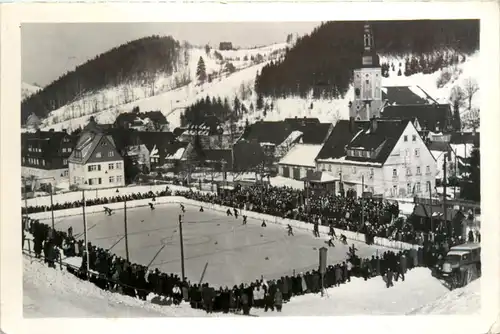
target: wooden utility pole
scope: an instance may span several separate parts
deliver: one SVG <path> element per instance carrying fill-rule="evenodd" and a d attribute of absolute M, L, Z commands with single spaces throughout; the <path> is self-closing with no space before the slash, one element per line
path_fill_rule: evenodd
<path fill-rule="evenodd" d="M 429 192 L 429 196 L 430 212 L 430 221 L 431 231 L 434 231 L 433 226 L 433 213 L 432 194 L 432 185 L 431 181 L 428 181 Z"/>
<path fill-rule="evenodd" d="M 444 222 L 447 227 L 448 227 L 447 216 L 447 162 L 449 158 L 449 154 L 447 151 L 444 156 L 443 168 L 444 172 L 443 183 L 443 208 Z"/>
<path fill-rule="evenodd" d="M 179 215 L 179 228 L 180 242 L 181 260 L 181 267 L 182 279 L 184 282 L 185 278 L 185 271 L 184 254 L 183 239 L 182 220 L 182 215 Z"/>
<path fill-rule="evenodd" d="M 362 183 L 361 200 L 361 211 L 362 217 L 361 226 L 363 226 L 365 222 L 364 215 L 364 200 L 363 196 L 364 188 L 364 175 L 362 175 Z M 358 229 L 359 231 L 359 228 Z"/>
<path fill-rule="evenodd" d="M 87 230 L 86 215 L 85 211 L 86 205 L 85 195 L 84 190 L 82 190 L 83 208 L 83 214 L 84 234 L 84 246 L 87 266 L 86 267 L 86 272 L 88 273 L 90 269 L 89 266 L 89 259 L 90 259 L 88 247 L 87 234 Z"/>
<path fill-rule="evenodd" d="M 125 239 L 126 257 L 127 261 L 130 262 L 129 257 L 128 237 L 128 233 L 127 214 L 127 202 L 125 197 L 124 204 L 124 225 Z"/>
<path fill-rule="evenodd" d="M 50 184 L 50 195 L 51 211 L 52 227 L 53 231 L 55 231 L 54 214 L 53 197 L 53 187 L 51 182 Z"/>

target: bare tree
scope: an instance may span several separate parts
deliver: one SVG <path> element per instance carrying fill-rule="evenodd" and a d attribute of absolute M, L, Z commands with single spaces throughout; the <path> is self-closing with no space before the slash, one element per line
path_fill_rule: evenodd
<path fill-rule="evenodd" d="M 470 111 L 472 107 L 471 104 L 472 99 L 474 96 L 479 90 L 479 86 L 476 80 L 472 78 L 468 77 L 470 78 L 465 79 L 464 84 L 464 91 L 466 98 L 468 101 L 468 108 Z"/>

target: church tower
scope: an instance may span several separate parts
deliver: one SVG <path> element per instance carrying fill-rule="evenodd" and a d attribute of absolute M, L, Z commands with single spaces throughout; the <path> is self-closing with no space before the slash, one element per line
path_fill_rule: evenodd
<path fill-rule="evenodd" d="M 381 82 L 382 76 L 379 58 L 375 51 L 373 34 L 370 26 L 367 22 L 364 26 L 364 49 L 362 59 L 361 68 L 354 70 L 354 99 L 350 105 L 350 118 L 357 120 L 366 121 L 375 117 L 380 118 L 380 110 L 383 103 L 382 99 Z"/>

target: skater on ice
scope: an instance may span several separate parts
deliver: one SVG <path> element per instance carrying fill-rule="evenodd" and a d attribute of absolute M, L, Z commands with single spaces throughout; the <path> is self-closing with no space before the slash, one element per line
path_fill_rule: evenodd
<path fill-rule="evenodd" d="M 182 213 L 185 213 L 185 208 L 183 204 L 180 204 L 180 206 Z"/>
<path fill-rule="evenodd" d="M 238 217 L 238 211 L 235 207 L 233 210 L 234 210 L 234 215 L 237 220 Z"/>
<path fill-rule="evenodd" d="M 243 215 L 243 221 L 242 225 L 246 225 L 247 223 L 247 216 Z"/>
<path fill-rule="evenodd" d="M 331 237 L 328 241 L 327 243 L 329 247 L 335 247 L 334 242 L 333 244 L 334 237 Z"/>
<path fill-rule="evenodd" d="M 263 219 L 261 226 L 262 227 L 266 227 L 267 226 L 264 220 Z"/>
<path fill-rule="evenodd" d="M 148 203 L 150 207 L 151 210 L 154 210 L 155 208 L 153 204 L 154 203 L 149 202 L 151 203 Z"/>
<path fill-rule="evenodd" d="M 314 227 L 313 234 L 315 237 L 320 237 L 319 230 L 319 222 L 316 220 L 314 223 Z"/>
<path fill-rule="evenodd" d="M 340 240 L 343 244 L 347 245 L 347 239 L 345 235 L 343 234 L 341 234 L 340 239 Z"/>
<path fill-rule="evenodd" d="M 229 208 L 226 212 L 227 216 L 233 216 L 233 215 L 230 209 Z"/>
<path fill-rule="evenodd" d="M 204 210 L 202 206 L 200 206 L 199 212 L 204 212 Z"/>
<path fill-rule="evenodd" d="M 112 209 L 108 208 L 109 207 L 104 207 L 105 214 L 108 214 L 106 215 L 111 216 L 112 214 Z"/>
<path fill-rule="evenodd" d="M 288 236 L 294 236 L 293 231 L 293 229 L 291 225 L 289 223 L 287 226 L 287 230 Z"/>

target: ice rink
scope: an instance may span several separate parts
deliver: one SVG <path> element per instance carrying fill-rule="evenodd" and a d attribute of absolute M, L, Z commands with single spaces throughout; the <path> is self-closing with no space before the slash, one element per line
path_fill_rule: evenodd
<path fill-rule="evenodd" d="M 278 278 L 283 275 L 292 275 L 294 269 L 297 273 L 317 268 L 319 258 L 318 249 L 326 244 L 327 237 L 314 238 L 312 232 L 295 229 L 294 236 L 288 236 L 284 226 L 269 223 L 264 229 L 259 221 L 249 218 L 247 225 L 242 225 L 242 217 L 228 217 L 223 213 L 212 211 L 205 208 L 205 212 L 199 212 L 199 207 L 185 205 L 186 209 L 183 226 L 185 267 L 186 276 L 192 282 L 199 282 L 206 263 L 208 264 L 203 280 L 217 287 L 251 282 L 262 276 L 267 279 Z M 162 204 L 152 210 L 148 207 L 127 209 L 129 254 L 131 262 L 150 265 L 150 269 L 158 268 L 165 273 L 181 273 L 180 246 L 178 223 L 178 216 L 181 212 L 178 204 Z M 124 233 L 124 210 L 118 210 L 109 216 L 104 213 L 87 214 L 88 241 L 122 257 L 126 256 Z M 83 222 L 82 215 L 55 219 L 56 229 L 65 231 L 72 225 L 74 237 L 83 238 Z M 330 247 L 328 251 L 328 263 L 336 263 L 346 260 L 348 247 L 337 241 L 334 248 Z M 355 244 L 358 255 L 367 257 L 384 250 L 383 247 L 349 241 L 349 245 Z M 44 222 L 50 225 L 50 220 Z"/>

